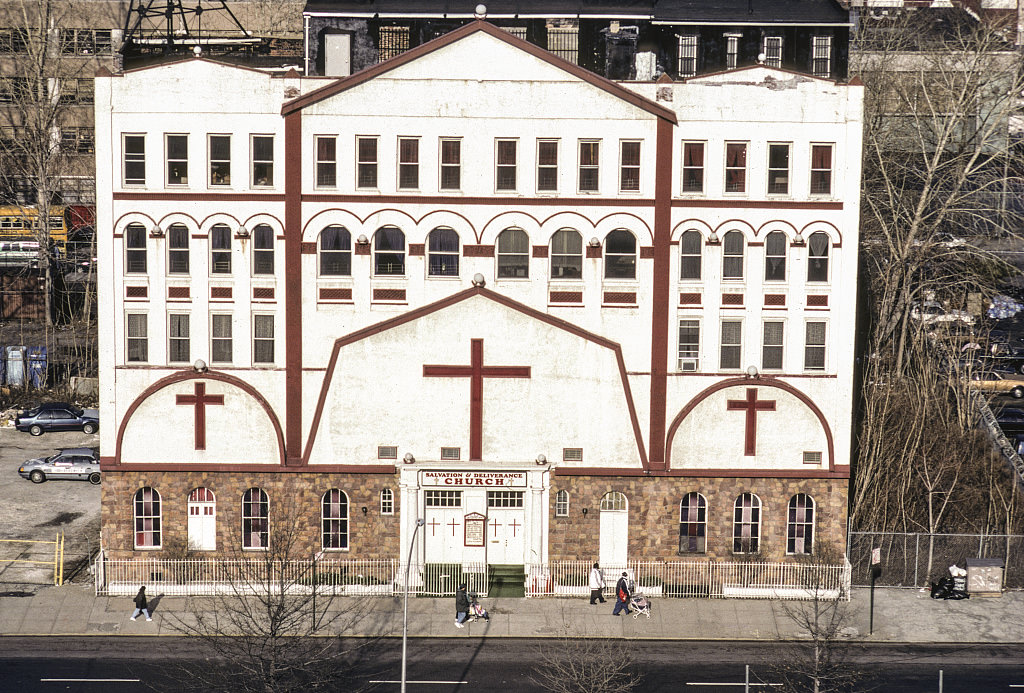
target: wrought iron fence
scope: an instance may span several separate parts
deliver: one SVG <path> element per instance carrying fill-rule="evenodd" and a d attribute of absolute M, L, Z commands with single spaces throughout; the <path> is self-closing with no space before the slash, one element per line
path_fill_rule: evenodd
<path fill-rule="evenodd" d="M 166 560 L 162 559 L 107 559 L 100 553 L 94 569 L 96 594 L 133 595 L 142 584 L 153 593 L 194 596 L 269 591 L 301 595 L 316 592 L 337 595 L 401 595 L 409 575 L 409 593 L 418 596 L 451 596 L 463 582 L 469 591 L 486 597 L 490 582 L 489 565 L 464 563 L 433 563 L 408 565 L 394 560 L 303 560 L 287 561 L 211 559 Z M 828 598 L 849 599 L 850 565 L 717 562 L 634 562 L 603 567 L 607 595 L 612 595 L 617 578 L 625 571 L 635 584 L 637 591 L 649 597 L 762 598 L 791 599 Z M 590 563 L 585 561 L 560 561 L 525 565 L 525 596 L 589 596 Z"/>
<path fill-rule="evenodd" d="M 870 585 L 869 569 L 872 549 L 880 548 L 882 572 L 875 585 L 899 587 L 926 587 L 948 573 L 948 566 L 955 564 L 965 567 L 966 558 L 998 558 L 1004 561 L 1004 586 L 1008 589 L 1024 589 L 1024 535 L 935 534 L 914 533 L 850 532 L 848 544 L 848 554 L 852 569 L 852 579 L 854 586 Z"/>

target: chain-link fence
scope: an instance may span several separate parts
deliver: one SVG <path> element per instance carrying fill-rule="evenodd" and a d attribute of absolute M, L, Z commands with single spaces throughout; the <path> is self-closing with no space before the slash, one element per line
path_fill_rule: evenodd
<path fill-rule="evenodd" d="M 852 568 L 852 585 L 865 586 L 870 584 L 871 549 L 880 548 L 882 573 L 875 585 L 902 587 L 926 587 L 948 573 L 948 566 L 955 564 L 964 567 L 967 558 L 998 558 L 1004 561 L 1004 586 L 1008 589 L 1024 589 L 1024 535 L 1002 535 L 851 532 L 848 545 L 848 555 Z"/>

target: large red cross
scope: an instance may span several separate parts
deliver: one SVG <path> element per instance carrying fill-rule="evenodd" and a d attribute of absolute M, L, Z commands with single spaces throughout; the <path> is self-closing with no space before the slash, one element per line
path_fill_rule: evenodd
<path fill-rule="evenodd" d="M 206 395 L 204 382 L 196 382 L 194 386 L 194 395 L 176 395 L 176 405 L 194 405 L 195 450 L 206 450 L 206 432 L 205 405 L 224 405 L 224 395 Z"/>
<path fill-rule="evenodd" d="M 497 519 L 492 519 L 491 523 L 490 523 L 493 533 L 493 534 L 496 538 L 497 534 L 497 528 L 503 525 L 501 523 L 497 523 Z"/>
<path fill-rule="evenodd" d="M 423 365 L 423 377 L 469 377 L 471 394 L 470 403 L 470 461 L 482 461 L 482 417 L 483 381 L 484 377 L 499 378 L 531 378 L 531 370 L 530 366 L 483 366 L 483 339 L 471 339 L 471 364 L 467 366 L 443 365 Z"/>
<path fill-rule="evenodd" d="M 436 536 L 436 528 L 441 525 L 437 521 L 437 520 L 432 518 L 431 522 L 425 523 L 431 527 L 431 536 Z"/>
<path fill-rule="evenodd" d="M 746 412 L 744 444 L 745 449 L 744 456 L 754 456 L 756 444 L 757 411 L 774 411 L 776 407 L 776 401 L 757 400 L 757 388 L 747 388 L 747 395 L 745 400 L 727 400 L 727 411 L 738 411 L 742 410 Z"/>

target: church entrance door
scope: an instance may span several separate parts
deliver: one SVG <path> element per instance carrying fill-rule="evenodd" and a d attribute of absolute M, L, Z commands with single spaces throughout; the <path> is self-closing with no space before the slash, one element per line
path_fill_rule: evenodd
<path fill-rule="evenodd" d="M 618 568 L 626 565 L 628 550 L 628 505 L 624 494 L 617 492 L 611 492 L 602 497 L 600 516 L 600 561 L 603 566 Z"/>

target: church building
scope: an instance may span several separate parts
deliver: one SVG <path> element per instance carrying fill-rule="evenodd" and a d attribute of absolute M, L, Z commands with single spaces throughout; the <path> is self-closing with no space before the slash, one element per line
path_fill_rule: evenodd
<path fill-rule="evenodd" d="M 287 506 L 307 519 L 309 551 L 333 557 L 403 560 L 419 518 L 424 520 L 414 552 L 417 562 L 534 566 L 571 558 L 618 566 L 634 561 L 794 560 L 826 543 L 844 550 L 851 451 L 862 87 L 760 64 L 677 80 L 611 82 L 484 21 L 476 21 L 340 80 L 256 70 L 197 57 L 96 77 L 103 548 L 109 558 L 160 557 L 173 544 L 210 557 L 263 549 L 276 513 Z"/>

